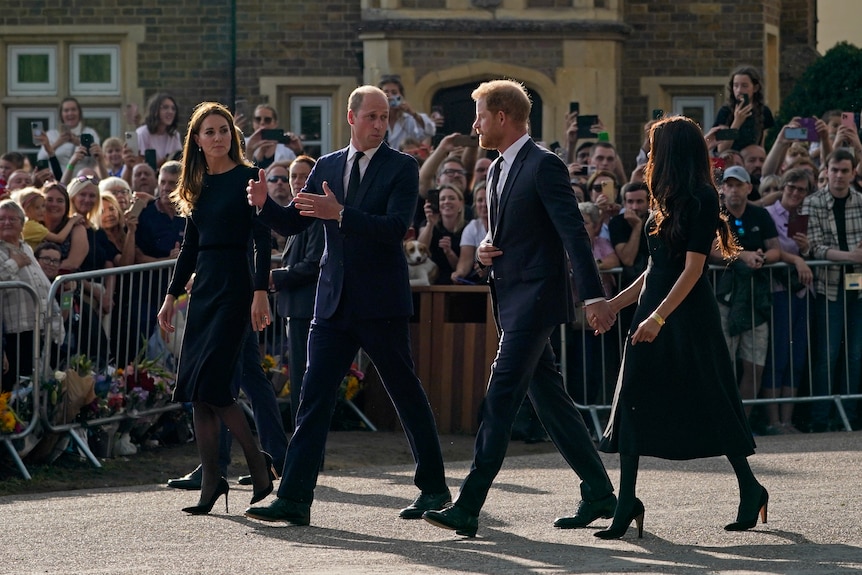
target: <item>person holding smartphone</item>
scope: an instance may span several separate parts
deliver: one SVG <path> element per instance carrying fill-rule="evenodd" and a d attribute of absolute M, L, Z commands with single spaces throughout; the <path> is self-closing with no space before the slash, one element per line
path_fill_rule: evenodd
<path fill-rule="evenodd" d="M 62 100 L 59 107 L 60 125 L 55 129 L 51 129 L 44 132 L 57 159 L 61 167 L 66 167 L 76 150 L 81 144 L 81 135 L 86 134 L 92 138 L 92 143 L 99 144 L 100 140 L 99 135 L 91 128 L 85 126 L 81 106 L 75 98 L 67 97 Z M 47 147 L 43 144 L 37 154 L 37 160 L 48 160 L 51 156 Z"/>
<path fill-rule="evenodd" d="M 772 344 L 769 349 L 764 370 L 762 384 L 765 396 L 775 398 L 794 398 L 804 370 L 808 338 L 808 293 L 813 280 L 813 273 L 803 257 L 810 250 L 807 233 L 807 216 L 799 213 L 805 199 L 812 191 L 812 182 L 807 170 L 797 168 L 786 171 L 781 180 L 781 199 L 765 208 L 775 223 L 781 252 L 781 261 L 794 266 L 777 272 L 773 276 Z M 794 403 L 770 403 L 766 405 L 769 421 L 766 433 L 771 434 L 800 433 L 792 423 Z"/>
<path fill-rule="evenodd" d="M 253 134 L 246 139 L 246 154 L 257 167 L 265 169 L 276 163 L 293 161 L 302 151 L 302 143 L 295 134 L 283 132 L 278 126 L 278 115 L 275 107 L 265 104 L 260 104 L 254 110 L 252 118 Z M 271 137 L 273 133 L 278 134 L 278 138 Z"/>
<path fill-rule="evenodd" d="M 770 109 L 764 102 L 763 87 L 760 73 L 756 68 L 743 64 L 732 71 L 727 86 L 727 102 L 718 111 L 713 126 L 723 125 L 740 131 L 738 137 L 732 141 L 719 141 L 717 147 L 719 153 L 729 148 L 740 150 L 752 144 L 763 145 L 766 133 L 774 124 L 774 118 Z"/>
<path fill-rule="evenodd" d="M 397 150 L 405 139 L 409 137 L 422 141 L 432 138 L 436 133 L 436 124 L 428 115 L 416 111 L 405 98 L 404 88 L 399 75 L 384 75 L 377 86 L 386 93 L 390 106 L 389 125 L 386 140 L 390 147 Z"/>
<path fill-rule="evenodd" d="M 145 124 L 137 128 L 138 146 L 139 153 L 143 155 L 148 150 L 155 150 L 156 169 L 182 151 L 182 144 L 178 128 L 178 107 L 175 99 L 168 93 L 156 93 L 148 100 Z"/>

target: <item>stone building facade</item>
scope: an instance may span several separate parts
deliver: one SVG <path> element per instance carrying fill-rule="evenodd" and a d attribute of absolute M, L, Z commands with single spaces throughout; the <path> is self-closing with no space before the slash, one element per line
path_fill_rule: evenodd
<path fill-rule="evenodd" d="M 440 104 L 447 118 L 445 130 L 465 130 L 472 121 L 471 89 L 481 80 L 504 77 L 518 79 L 529 88 L 536 104 L 531 123 L 536 137 L 547 142 L 563 141 L 563 118 L 573 100 L 579 102 L 581 114 L 599 114 L 629 165 L 640 144 L 642 127 L 653 109 L 689 114 L 708 124 L 722 102 L 730 70 L 739 63 L 750 63 L 764 71 L 767 104 L 777 110 L 782 94 L 815 56 L 815 0 L 468 0 L 86 0 L 10 0 L 0 17 L 0 125 L 7 138 L 0 139 L 0 150 L 32 151 L 28 122 L 41 119 L 48 127 L 58 124 L 57 103 L 70 93 L 83 104 L 86 118 L 104 137 L 128 130 L 123 112 L 127 103 L 143 104 L 156 91 L 170 91 L 179 102 L 181 119 L 188 118 L 193 105 L 203 100 L 273 104 L 278 108 L 281 127 L 304 134 L 314 150 L 327 151 L 343 146 L 349 137 L 344 108 L 349 92 L 359 83 L 376 83 L 382 74 L 400 74 L 408 100 L 421 111 Z"/>

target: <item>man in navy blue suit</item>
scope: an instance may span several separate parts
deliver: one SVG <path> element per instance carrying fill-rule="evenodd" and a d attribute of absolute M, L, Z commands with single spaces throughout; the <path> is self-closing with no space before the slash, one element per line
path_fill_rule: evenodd
<path fill-rule="evenodd" d="M 581 480 L 581 503 L 575 516 L 556 519 L 556 528 L 584 527 L 599 517 L 612 518 L 617 503 L 612 486 L 581 416 L 564 387 L 562 376 L 557 369 L 549 338 L 555 326 L 574 320 L 574 301 L 584 300 L 587 319 L 595 331 L 604 333 L 614 324 L 615 316 L 606 303 L 590 244 L 565 165 L 554 153 L 540 148 L 529 138 L 528 125 L 531 103 L 523 86 L 515 81 L 499 80 L 481 84 L 471 95 L 476 102 L 476 119 L 472 127 L 478 132 L 480 146 L 501 153 L 489 169 L 488 197 L 490 213 L 488 234 L 477 250 L 479 265 L 490 268 L 491 296 L 500 341 L 480 415 L 480 425 L 475 443 L 473 464 L 453 505 L 441 511 L 429 510 L 422 516 L 433 525 L 454 530 L 460 535 L 474 536 L 478 527 L 478 515 L 504 459 L 514 419 L 527 393 L 551 440 Z M 572 281 L 578 294 L 573 298 Z"/>
<path fill-rule="evenodd" d="M 413 157 L 391 149 L 384 142 L 390 109 L 385 93 L 373 86 L 358 87 L 350 96 L 346 118 L 352 129 L 350 146 L 320 158 L 309 176 L 305 188 L 288 207 L 281 207 L 267 197 L 265 183 L 249 181 L 249 203 L 258 207 L 261 220 L 286 237 L 300 232 L 316 221 L 322 219 L 327 243 L 321 261 L 314 316 L 308 343 L 308 364 L 302 387 L 296 429 L 289 443 L 277 499 L 268 506 L 247 508 L 247 517 L 268 521 L 285 521 L 298 525 L 309 525 L 314 490 L 339 385 L 360 347 L 364 349 L 374 363 L 399 416 L 416 462 L 414 482 L 421 492 L 411 505 L 400 511 L 402 519 L 419 519 L 425 511 L 442 508 L 452 500 L 445 479 L 441 450 L 432 411 L 414 369 L 409 340 L 408 321 L 412 313 L 412 299 L 402 241 L 411 222 L 418 196 L 418 165 Z"/>

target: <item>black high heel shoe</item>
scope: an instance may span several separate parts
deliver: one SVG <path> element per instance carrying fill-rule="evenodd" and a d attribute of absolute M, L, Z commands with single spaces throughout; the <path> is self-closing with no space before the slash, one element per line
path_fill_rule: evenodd
<path fill-rule="evenodd" d="M 215 503 L 222 494 L 225 496 L 225 512 L 228 512 L 228 499 L 229 485 L 224 477 L 222 477 L 217 485 L 216 489 L 210 500 L 206 503 L 201 504 L 194 506 L 183 508 L 182 511 L 194 515 L 204 515 L 209 513 L 212 509 Z"/>
<path fill-rule="evenodd" d="M 769 496 L 768 491 L 761 486 L 762 491 L 759 498 L 759 502 L 753 518 L 749 519 L 741 519 L 739 513 L 736 521 L 725 526 L 724 529 L 728 531 L 743 531 L 751 529 L 755 527 L 757 523 L 757 519 L 759 514 L 762 523 L 767 523 L 767 516 Z M 741 501 L 740 506 L 740 514 L 743 506 Z"/>
<path fill-rule="evenodd" d="M 274 486 L 273 477 L 278 477 L 274 467 L 271 455 L 264 451 L 260 452 L 264 456 L 269 483 L 267 487 L 259 491 L 255 490 L 250 503 L 252 505 L 264 499 L 273 492 Z"/>
<path fill-rule="evenodd" d="M 645 510 L 642 502 L 637 498 L 635 498 L 634 506 L 631 512 L 625 520 L 621 524 L 617 524 L 616 515 L 610 528 L 606 530 L 595 532 L 594 536 L 605 540 L 621 538 L 626 532 L 630 524 L 634 519 L 638 530 L 638 538 L 643 538 L 643 525 Z"/>

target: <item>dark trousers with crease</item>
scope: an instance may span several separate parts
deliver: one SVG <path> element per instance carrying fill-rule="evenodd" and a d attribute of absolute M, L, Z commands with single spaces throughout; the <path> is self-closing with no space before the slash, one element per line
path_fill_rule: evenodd
<path fill-rule="evenodd" d="M 407 318 L 364 320 L 348 317 L 340 309 L 331 319 L 313 319 L 308 345 L 308 366 L 303 381 L 295 431 L 288 445 L 282 479 L 277 492 L 278 497 L 311 504 L 340 383 L 361 347 L 369 355 L 394 406 L 406 435 L 416 464 L 414 483 L 421 491 L 431 493 L 446 491 L 443 461 L 435 421 L 426 395 L 414 371 Z"/>
<path fill-rule="evenodd" d="M 565 389 L 562 376 L 556 367 L 554 355 L 549 339 L 554 327 L 506 332 L 501 334 L 497 355 L 492 365 L 488 389 L 480 410 L 480 424 L 474 448 L 474 460 L 470 471 L 463 483 L 455 503 L 472 515 L 477 516 L 485 501 L 493 481 L 501 468 L 507 449 L 514 420 L 524 398 L 528 393 L 537 414 L 553 443 L 581 480 L 581 497 L 588 501 L 600 499 L 612 493 L 613 488 L 581 415 Z"/>

